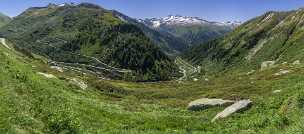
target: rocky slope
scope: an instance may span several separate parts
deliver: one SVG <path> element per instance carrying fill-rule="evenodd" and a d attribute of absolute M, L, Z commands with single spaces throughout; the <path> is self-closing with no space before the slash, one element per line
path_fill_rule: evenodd
<path fill-rule="evenodd" d="M 1 35 L 17 44 L 16 47 L 42 55 L 54 61 L 60 62 L 91 65 L 97 67 L 103 67 L 103 64 L 117 68 L 127 69 L 132 70 L 132 75 L 122 76 L 128 79 L 149 80 L 168 80 L 177 72 L 177 68 L 172 60 L 165 55 L 156 45 L 152 43 L 138 27 L 132 24 L 125 22 L 114 16 L 112 12 L 95 5 L 87 3 L 83 3 L 78 5 L 69 4 L 61 5 L 57 5 L 51 4 L 46 7 L 36 7 L 30 8 L 20 15 L 15 18 L 12 22 L 4 27 L 0 31 Z M 138 77 L 133 78 L 134 75 Z"/>
<path fill-rule="evenodd" d="M 174 36 L 183 39 L 188 45 L 188 47 L 212 40 L 213 39 L 220 37 L 229 32 L 238 25 L 241 23 L 235 22 L 226 22 L 228 23 L 213 22 L 207 21 L 197 17 L 192 17 L 177 15 L 170 15 L 167 17 L 161 18 L 143 19 L 139 19 L 138 21 L 162 33 L 162 32 L 169 33 Z"/>

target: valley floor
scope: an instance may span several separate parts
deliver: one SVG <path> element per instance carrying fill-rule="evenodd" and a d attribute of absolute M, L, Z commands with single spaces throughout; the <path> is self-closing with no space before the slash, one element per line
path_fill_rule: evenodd
<path fill-rule="evenodd" d="M 35 60 L 24 58 L 18 53 L 17 53 L 0 45 L 0 133 L 114 133 L 128 133 L 132 134 L 141 133 L 149 134 L 178 133 L 242 133 L 246 134 L 257 133 L 304 133 L 304 108 L 304 70 L 302 65 L 281 65 L 274 68 L 263 71 L 257 71 L 251 74 L 247 74 L 247 72 L 233 72 L 222 74 L 216 77 L 210 77 L 208 80 L 186 81 L 179 83 L 175 81 L 154 83 L 138 83 L 108 80 L 100 80 L 93 77 L 85 76 L 77 76 L 73 73 L 66 72 L 62 73 L 49 69 L 39 59 Z M 250 109 L 234 114 L 230 117 L 211 123 L 212 118 L 219 112 L 225 108 L 223 107 L 210 108 L 202 111 L 191 112 L 186 109 L 189 102 L 202 97 L 228 99 L 233 100 L 250 99 L 254 102 Z M 84 80 L 88 84 L 88 88 L 82 89 L 69 81 L 73 76 Z M 273 75 L 281 70 L 280 69 L 290 70 L 289 74 Z M 52 74 L 56 77 L 48 78 L 37 73 L 42 72 L 48 74 Z"/>

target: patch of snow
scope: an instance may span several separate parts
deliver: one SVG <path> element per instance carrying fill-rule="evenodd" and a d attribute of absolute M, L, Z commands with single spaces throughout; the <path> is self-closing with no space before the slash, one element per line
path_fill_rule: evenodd
<path fill-rule="evenodd" d="M 65 4 L 64 2 L 63 4 L 59 4 L 58 7 L 62 7 L 67 5 Z"/>
<path fill-rule="evenodd" d="M 200 25 L 205 24 L 221 26 L 228 26 L 234 28 L 242 24 L 241 22 L 237 21 L 220 22 L 216 22 L 208 21 L 198 17 L 194 17 L 177 15 L 169 15 L 169 16 L 161 18 L 141 19 L 137 19 L 137 21 L 145 24 L 152 27 L 156 28 L 160 26 L 161 25 Z"/>
<path fill-rule="evenodd" d="M 217 24 L 220 25 L 222 24 L 222 25 L 235 27 L 239 26 L 243 23 L 240 21 L 229 21 L 225 22 L 219 23 Z"/>
<path fill-rule="evenodd" d="M 154 29 L 155 28 L 156 28 L 160 26 L 161 25 L 160 21 L 152 21 Z"/>

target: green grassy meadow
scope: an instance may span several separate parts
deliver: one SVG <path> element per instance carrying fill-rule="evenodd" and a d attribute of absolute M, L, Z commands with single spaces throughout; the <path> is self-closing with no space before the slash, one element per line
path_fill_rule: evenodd
<path fill-rule="evenodd" d="M 181 82 L 173 81 L 153 83 L 142 83 L 108 80 L 100 80 L 92 76 L 86 75 L 80 75 L 70 72 L 60 73 L 50 69 L 46 66 L 43 59 L 38 57 L 34 59 L 28 58 L 21 54 L 0 45 L 0 133 L 14 133 L 18 134 L 43 133 L 101 133 L 118 134 L 122 133 L 131 134 L 164 134 L 162 133 L 174 134 L 229 133 L 251 134 L 256 133 L 288 133 L 292 134 L 304 132 L 303 120 L 304 92 L 304 66 L 298 65 L 280 65 L 274 68 L 263 71 L 258 71 L 247 76 L 246 72 L 241 70 L 221 73 L 216 76 L 209 76 L 207 82 L 203 79 L 195 82 L 191 81 L 185 81 Z M 229 99 L 237 100 L 244 99 L 250 99 L 254 102 L 249 110 L 236 113 L 227 118 L 211 123 L 211 119 L 225 107 L 217 107 L 208 109 L 203 111 L 191 112 L 186 110 L 187 104 L 191 101 L 203 97 Z M 68 82 L 68 78 L 72 78 L 77 77 L 85 81 L 90 86 L 84 90 Z M 280 70 L 278 69 L 289 69 L 291 73 L 280 76 L 272 75 Z M 50 79 L 36 73 L 42 72 L 54 74 L 57 78 Z M 272 93 L 276 90 L 282 90 L 278 93 Z"/>

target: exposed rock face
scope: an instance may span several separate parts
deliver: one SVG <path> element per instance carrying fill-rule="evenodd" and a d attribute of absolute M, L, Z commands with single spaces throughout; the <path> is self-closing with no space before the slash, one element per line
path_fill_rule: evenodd
<path fill-rule="evenodd" d="M 54 69 L 60 72 L 64 72 L 63 68 L 62 68 L 58 66 L 52 66 L 49 68 Z"/>
<path fill-rule="evenodd" d="M 215 99 L 201 98 L 203 99 L 200 99 L 190 102 L 187 109 L 192 111 L 196 111 L 206 109 L 210 107 L 218 106 L 222 106 L 232 104 L 234 101 L 229 100 Z"/>
<path fill-rule="evenodd" d="M 70 83 L 75 85 L 79 87 L 84 90 L 88 87 L 86 83 L 81 80 L 74 78 L 70 80 Z"/>
<path fill-rule="evenodd" d="M 245 109 L 251 105 L 252 101 L 250 100 L 243 100 L 239 101 L 228 107 L 221 112 L 216 115 L 212 120 L 212 122 L 213 122 L 218 119 L 227 117 L 232 114 L 241 110 Z"/>
<path fill-rule="evenodd" d="M 263 70 L 273 67 L 275 63 L 275 61 L 266 61 L 262 63 L 261 66 L 261 70 Z"/>

